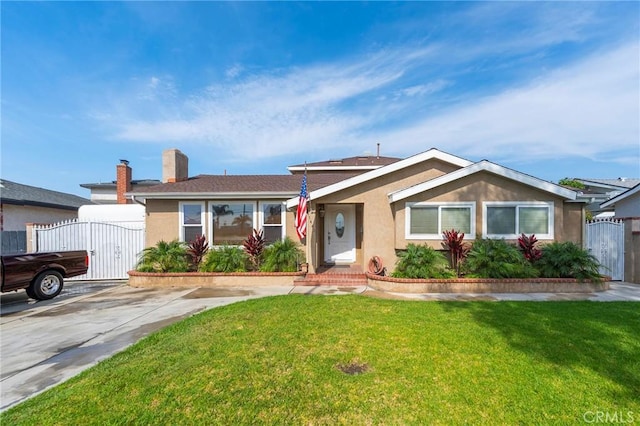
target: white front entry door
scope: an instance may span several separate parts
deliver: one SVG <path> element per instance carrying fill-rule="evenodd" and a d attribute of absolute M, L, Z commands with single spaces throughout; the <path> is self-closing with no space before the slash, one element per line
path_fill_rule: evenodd
<path fill-rule="evenodd" d="M 356 261 L 356 252 L 355 205 L 351 204 L 339 205 L 341 204 L 325 205 L 324 228 L 324 261 L 328 263 L 352 263 Z"/>

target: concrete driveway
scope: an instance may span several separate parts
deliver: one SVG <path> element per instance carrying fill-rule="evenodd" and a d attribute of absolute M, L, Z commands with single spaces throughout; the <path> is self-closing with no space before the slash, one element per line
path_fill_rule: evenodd
<path fill-rule="evenodd" d="M 122 350 L 149 334 L 181 319 L 210 308 L 248 299 L 289 293 L 293 287 L 214 289 L 139 289 L 128 287 L 125 282 L 81 283 L 70 282 L 65 284 L 64 293 L 52 300 L 39 302 L 29 299 L 23 291 L 2 295 L 1 330 L 1 382 L 0 412 L 69 378 Z"/>

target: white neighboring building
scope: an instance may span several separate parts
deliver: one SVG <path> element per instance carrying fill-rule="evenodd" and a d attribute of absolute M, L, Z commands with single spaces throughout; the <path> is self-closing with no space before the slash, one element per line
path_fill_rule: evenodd
<path fill-rule="evenodd" d="M 636 186 L 620 194 L 601 204 L 601 208 L 605 209 L 609 209 L 613 208 L 615 213 L 615 218 L 640 218 L 640 184 L 637 184 Z"/>
<path fill-rule="evenodd" d="M 121 205 L 115 204 L 113 205 L 85 205 L 80 207 L 78 211 L 78 220 L 83 221 L 121 222 L 144 222 L 145 218 L 145 206 L 138 204 L 123 204 Z"/>

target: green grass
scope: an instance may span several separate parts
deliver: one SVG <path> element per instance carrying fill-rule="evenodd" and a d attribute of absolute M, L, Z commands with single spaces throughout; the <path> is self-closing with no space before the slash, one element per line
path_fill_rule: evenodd
<path fill-rule="evenodd" d="M 640 303 L 547 302 L 414 302 L 376 299 L 359 296 L 318 297 L 293 295 L 253 300 L 211 310 L 164 329 L 71 380 L 0 415 L 0 424 L 225 424 L 261 423 L 266 424 L 550 424 L 584 423 L 584 412 L 634 413 L 635 419 L 640 417 Z M 369 368 L 363 374 L 347 375 L 336 367 L 351 363 Z"/>

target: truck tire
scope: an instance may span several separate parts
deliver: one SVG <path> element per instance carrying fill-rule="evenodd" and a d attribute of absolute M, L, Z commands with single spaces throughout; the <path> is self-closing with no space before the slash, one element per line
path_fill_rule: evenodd
<path fill-rule="evenodd" d="M 33 296 L 27 292 L 30 296 L 37 300 L 46 300 L 54 298 L 62 291 L 63 285 L 63 278 L 61 274 L 54 270 L 48 270 L 39 274 L 34 280 L 29 288 L 29 289 Z"/>

